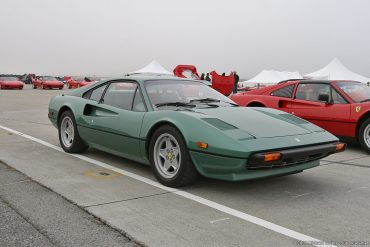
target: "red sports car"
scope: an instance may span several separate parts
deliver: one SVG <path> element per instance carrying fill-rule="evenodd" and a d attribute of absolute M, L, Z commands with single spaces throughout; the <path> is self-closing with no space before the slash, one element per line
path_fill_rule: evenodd
<path fill-rule="evenodd" d="M 66 85 L 69 89 L 82 87 L 90 84 L 95 82 L 86 77 L 71 77 L 67 80 L 66 81 Z"/>
<path fill-rule="evenodd" d="M 23 89 L 24 84 L 19 80 L 19 78 L 12 76 L 1 76 L 0 79 L 0 89 Z"/>
<path fill-rule="evenodd" d="M 35 89 L 39 88 L 46 89 L 51 89 L 56 88 L 61 90 L 62 88 L 63 90 L 64 83 L 61 81 L 60 81 L 54 77 L 48 76 L 41 76 L 33 80 L 33 88 Z"/>
<path fill-rule="evenodd" d="M 307 120 L 323 128 L 344 140 L 359 142 L 364 149 L 370 152 L 370 87 L 359 82 L 351 81 L 325 81 L 303 80 L 294 80 L 292 81 L 285 81 L 276 85 L 232 95 L 231 99 L 242 106 L 261 107 L 268 107 L 278 109 L 290 113 Z"/>

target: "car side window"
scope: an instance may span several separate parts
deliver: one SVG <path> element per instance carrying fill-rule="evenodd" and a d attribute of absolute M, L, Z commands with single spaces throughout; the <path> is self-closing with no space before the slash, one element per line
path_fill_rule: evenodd
<path fill-rule="evenodd" d="M 334 104 L 346 104 L 348 103 L 333 87 L 332 89 L 332 100 Z"/>
<path fill-rule="evenodd" d="M 108 105 L 122 109 L 127 110 L 132 110 L 132 107 L 133 101 L 137 87 L 137 84 L 133 82 L 112 82 L 108 87 L 103 97 L 102 103 Z"/>
<path fill-rule="evenodd" d="M 306 83 L 300 83 L 298 86 L 296 93 L 296 97 L 294 98 L 298 99 L 310 101 L 314 101 L 319 102 L 319 95 L 322 94 L 328 94 L 330 97 L 330 85 L 328 84 L 316 84 L 310 83 L 304 84 Z"/>
<path fill-rule="evenodd" d="M 83 99 L 84 98 L 92 100 L 99 102 L 105 89 L 107 85 L 105 85 L 107 84 L 103 85 L 97 88 L 90 90 L 83 95 Z"/>
<path fill-rule="evenodd" d="M 295 84 L 291 84 L 291 85 L 286 86 L 272 92 L 271 95 L 271 96 L 275 96 L 280 97 L 290 98 L 292 97 Z"/>
<path fill-rule="evenodd" d="M 145 112 L 146 110 L 143 100 L 142 94 L 139 88 L 137 88 L 134 98 L 132 109 L 133 111 L 140 112 Z"/>

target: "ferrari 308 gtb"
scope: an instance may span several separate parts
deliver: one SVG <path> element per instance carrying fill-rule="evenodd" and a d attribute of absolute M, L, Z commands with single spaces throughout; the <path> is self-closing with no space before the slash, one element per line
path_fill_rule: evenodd
<path fill-rule="evenodd" d="M 211 178 L 234 181 L 291 174 L 319 165 L 319 159 L 345 149 L 345 144 L 339 143 L 337 138 L 321 128 L 302 119 L 278 110 L 266 108 L 252 108 L 240 107 L 227 97 L 199 81 L 178 78 L 171 76 L 158 76 L 132 75 L 121 78 L 106 80 L 53 97 L 49 103 L 48 116 L 54 126 L 58 128 L 60 144 L 66 152 L 77 153 L 85 151 L 89 146 L 101 150 L 146 164 L 151 166 L 156 177 L 163 185 L 175 187 L 186 185 L 194 181 L 199 174 Z"/>

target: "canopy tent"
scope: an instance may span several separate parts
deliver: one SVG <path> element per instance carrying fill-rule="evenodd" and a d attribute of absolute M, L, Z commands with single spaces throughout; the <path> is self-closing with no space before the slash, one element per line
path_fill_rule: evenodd
<path fill-rule="evenodd" d="M 254 84 L 275 84 L 281 81 L 291 79 L 302 79 L 302 76 L 297 72 L 278 71 L 272 70 L 263 70 L 258 74 L 254 77 L 246 81 L 240 82 L 240 83 L 242 87 L 250 86 Z"/>
<path fill-rule="evenodd" d="M 353 72 L 347 68 L 341 63 L 339 59 L 335 58 L 328 64 L 328 65 L 321 69 L 317 71 L 304 75 L 304 78 L 310 79 L 314 79 L 335 80 L 352 80 L 356 81 L 365 82 L 363 83 L 370 81 L 370 79 L 358 74 Z"/>
<path fill-rule="evenodd" d="M 172 73 L 167 70 L 155 60 L 153 60 L 153 61 L 141 69 L 138 70 L 130 73 L 128 74 L 160 74 L 173 75 L 173 73 Z"/>

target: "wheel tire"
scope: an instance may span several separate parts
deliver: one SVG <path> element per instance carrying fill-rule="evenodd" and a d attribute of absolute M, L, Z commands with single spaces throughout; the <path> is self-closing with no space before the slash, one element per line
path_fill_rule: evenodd
<path fill-rule="evenodd" d="M 72 89 L 72 87 L 68 82 L 67 85 L 68 89 Z"/>
<path fill-rule="evenodd" d="M 179 187 L 187 185 L 195 181 L 199 175 L 196 169 L 193 164 L 184 140 L 180 132 L 175 128 L 169 125 L 164 125 L 157 129 L 154 133 L 150 141 L 149 148 L 149 159 L 155 176 L 159 182 L 166 186 L 173 187 Z M 168 160 L 159 154 L 159 149 L 161 149 L 161 141 L 164 141 L 163 138 L 175 138 L 170 141 L 175 146 L 171 146 L 171 151 L 173 159 Z M 163 169 L 165 169 L 164 166 L 161 170 L 160 162 L 165 162 L 165 159 L 169 162 L 175 161 L 178 165 L 177 171 L 174 171 L 172 175 L 164 175 Z M 176 149 L 176 145 L 179 154 L 179 158 L 172 152 L 172 148 Z M 167 141 L 165 141 L 166 145 L 162 150 L 168 149 L 167 145 Z M 166 157 L 168 157 L 168 152 Z"/>
<path fill-rule="evenodd" d="M 58 133 L 60 144 L 65 152 L 70 153 L 80 153 L 85 151 L 88 149 L 88 145 L 86 145 L 79 135 L 75 119 L 73 114 L 71 111 L 67 110 L 68 111 L 63 112 L 58 123 Z M 72 135 L 72 139 L 70 143 L 70 145 L 68 145 L 64 142 L 67 142 L 66 136 L 64 131 L 67 127 L 63 126 L 67 122 L 69 123 L 71 127 L 70 131 L 70 135 Z"/>
<path fill-rule="evenodd" d="M 358 134 L 358 140 L 362 148 L 368 152 L 370 152 L 370 119 L 366 119 L 361 125 Z M 366 138 L 367 137 L 369 138 Z M 366 140 L 367 139 L 369 140 Z"/>
<path fill-rule="evenodd" d="M 36 84 L 33 84 L 33 89 L 37 89 L 37 88 Z"/>

